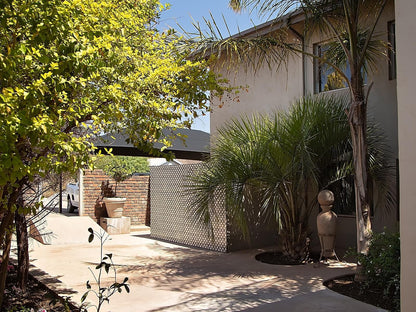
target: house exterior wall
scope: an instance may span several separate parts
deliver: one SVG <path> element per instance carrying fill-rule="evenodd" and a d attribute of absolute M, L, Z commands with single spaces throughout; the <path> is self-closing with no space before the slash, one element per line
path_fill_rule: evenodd
<path fill-rule="evenodd" d="M 301 57 L 294 56 L 289 59 L 287 64 L 283 64 L 278 70 L 270 69 L 266 63 L 256 70 L 242 66 L 228 70 L 224 68 L 218 70 L 224 77 L 228 79 L 233 86 L 241 86 L 242 90 L 237 97 L 231 96 L 231 98 L 224 97 L 221 99 L 213 98 L 211 102 L 212 111 L 210 121 L 211 142 L 215 142 L 215 137 L 216 131 L 233 118 L 238 118 L 245 115 L 250 116 L 254 113 L 270 113 L 277 110 L 286 110 L 289 106 L 289 104 L 302 95 L 302 64 Z M 298 40 L 292 35 L 290 35 L 290 40 Z"/>
<path fill-rule="evenodd" d="M 407 0 L 396 0 L 396 30 L 398 83 L 397 87 L 398 95 L 399 154 L 400 166 L 400 223 L 401 245 L 401 311 L 406 312 L 415 311 L 416 299 L 414 288 L 414 283 L 416 279 L 416 268 L 415 264 L 416 252 L 416 246 L 415 242 L 416 234 L 416 211 L 415 207 L 416 199 L 416 189 L 414 180 L 416 176 L 416 146 L 415 142 L 416 126 L 415 83 L 416 64 L 415 60 L 416 50 L 415 40 L 416 36 L 416 25 L 415 21 L 416 11 L 416 2 Z"/>
<path fill-rule="evenodd" d="M 378 59 L 376 66 L 376 71 L 368 73 L 366 92 L 368 89 L 369 84 L 373 83 L 369 96 L 368 109 L 370 118 L 374 119 L 377 125 L 384 133 L 392 153 L 392 164 L 398 157 L 398 130 L 397 107 L 396 79 L 389 80 L 389 61 L 387 57 Z M 338 215 L 336 245 L 341 252 L 346 250 L 351 247 L 355 248 L 356 244 L 356 231 L 355 216 Z M 397 230 L 398 222 L 396 209 L 385 209 L 382 211 L 375 211 L 372 220 L 372 227 L 375 232 L 381 232 L 386 228 L 389 230 Z M 388 23 L 395 20 L 394 1 L 389 1 L 375 29 L 375 35 L 384 42 L 388 42 Z M 310 58 L 306 58 L 305 67 L 305 78 L 306 94 L 314 94 L 315 89 L 314 72 L 314 61 Z M 306 44 L 308 52 L 313 53 L 313 45 L 326 42 L 329 38 L 318 34 L 313 34 Z M 348 95 L 349 90 L 347 88 L 320 93 L 331 95 Z M 396 185 L 397 176 L 391 176 L 391 183 Z"/>
<path fill-rule="evenodd" d="M 388 141 L 393 153 L 393 157 L 397 158 L 398 153 L 397 118 L 397 104 L 396 79 L 389 80 L 389 61 L 387 57 L 379 58 L 376 65 L 376 70 L 373 72 L 369 72 L 367 79 L 367 86 L 373 83 L 369 96 L 368 109 L 370 117 L 371 115 L 378 125 L 384 132 L 387 137 Z M 388 23 L 395 20 L 394 2 L 391 0 L 388 3 L 375 29 L 375 36 L 385 42 L 388 42 Z M 306 58 L 305 65 L 305 76 L 306 94 L 314 94 L 314 67 L 312 58 Z M 329 38 L 315 33 L 306 44 L 307 51 L 313 53 L 313 46 L 326 41 Z M 341 89 L 332 91 L 322 92 L 322 94 L 348 94 L 348 89 Z"/>
<path fill-rule="evenodd" d="M 149 175 L 133 175 L 132 177 L 120 183 L 117 188 L 117 197 L 125 197 L 127 200 L 124 207 L 123 216 L 131 218 L 131 226 L 149 225 L 150 219 L 149 186 Z M 82 192 L 79 194 L 82 195 L 83 207 L 80 211 L 80 215 L 88 216 L 99 223 L 100 217 L 107 217 L 104 205 L 102 201 L 101 188 L 102 183 L 106 183 L 107 179 L 110 183 L 110 186 L 115 186 L 115 181 L 108 177 L 102 170 L 97 169 L 95 170 L 85 170 L 83 174 Z"/>
<path fill-rule="evenodd" d="M 239 96 L 238 101 L 213 99 L 212 103 L 213 111 L 211 115 L 211 144 L 215 144 L 215 134 L 217 129 L 233 118 L 237 118 L 243 115 L 250 115 L 254 113 L 270 113 L 277 110 L 286 110 L 292 102 L 303 95 L 314 94 L 314 72 L 313 59 L 306 57 L 303 65 L 301 56 L 295 56 L 289 60 L 288 64 L 277 71 L 272 70 L 266 65 L 254 72 L 250 67 L 247 71 L 243 66 L 230 72 L 220 71 L 224 77 L 229 79 L 234 86 L 248 86 L 247 91 L 243 90 Z M 370 94 L 368 108 L 370 113 L 385 134 L 393 154 L 391 162 L 395 162 L 398 156 L 398 132 L 396 80 L 389 80 L 389 63 L 387 57 L 378 59 L 375 72 L 369 74 L 367 78 L 368 85 L 373 83 Z M 343 250 L 356 246 L 356 233 L 355 216 L 341 216 L 338 219 L 337 247 Z M 386 213 L 376 212 L 372 219 L 374 231 L 382 231 L 385 226 L 393 230 L 397 229 L 397 211 L 393 210 Z M 390 0 L 376 28 L 375 34 L 387 43 L 388 35 L 388 22 L 395 20 L 394 0 Z M 313 52 L 313 44 L 321 43 L 329 38 L 314 34 L 310 38 L 306 38 L 305 47 L 308 52 Z M 340 89 L 340 90 L 324 92 L 334 94 L 348 94 L 348 89 Z M 391 176 L 392 184 L 396 183 L 396 176 Z M 311 220 L 312 230 L 314 230 L 314 216 Z M 301 33 L 298 24 L 297 31 Z M 312 237 L 317 236 L 313 232 Z M 292 40 L 296 39 L 293 34 Z"/>
<path fill-rule="evenodd" d="M 314 71 L 313 60 L 305 56 L 305 72 L 303 72 L 302 57 L 293 55 L 285 66 L 284 64 L 279 70 L 270 69 L 266 63 L 256 70 L 242 66 L 228 70 L 222 69 L 215 70 L 229 80 L 233 86 L 243 86 L 240 94 L 236 97 L 218 99 L 213 97 L 211 105 L 212 109 L 210 121 L 211 142 L 215 141 L 215 131 L 231 119 L 245 115 L 249 116 L 254 113 L 270 113 L 277 110 L 286 110 L 292 102 L 303 95 L 303 81 L 305 77 L 305 95 L 314 93 Z M 396 79 L 389 80 L 388 62 L 387 58 L 380 58 L 376 66 L 376 71 L 369 74 L 367 78 L 368 85 L 373 83 L 370 93 L 368 109 L 370 113 L 374 118 L 379 126 L 384 130 L 395 159 L 398 155 Z M 381 40 L 388 42 L 388 22 L 395 20 L 394 0 L 389 0 L 376 28 L 375 33 Z M 313 52 L 313 44 L 324 42 L 328 38 L 314 33 L 306 42 L 305 47 L 308 52 Z M 289 40 L 298 40 L 294 34 L 290 34 Z M 338 90 L 323 93 L 341 93 L 346 91 Z M 297 30 L 301 33 L 300 26 L 296 25 Z"/>

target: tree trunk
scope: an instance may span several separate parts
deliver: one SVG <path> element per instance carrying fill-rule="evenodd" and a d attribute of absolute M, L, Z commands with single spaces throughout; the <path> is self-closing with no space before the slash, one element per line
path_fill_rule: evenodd
<path fill-rule="evenodd" d="M 1 220 L 0 227 L 0 249 L 5 243 L 6 239 L 5 237 L 13 221 L 13 214 L 6 210 Z"/>
<path fill-rule="evenodd" d="M 7 273 L 9 261 L 10 252 L 11 246 L 12 236 L 12 232 L 10 226 L 9 229 L 6 233 L 4 243 L 2 259 L 2 262 L 0 266 L 0 311 L 1 309 L 3 304 L 3 300 L 6 283 Z"/>
<path fill-rule="evenodd" d="M 13 215 L 10 211 L 5 211 L 1 222 L 0 229 L 0 233 L 1 241 L 0 248 L 3 247 L 3 252 L 1 260 L 2 260 L 0 267 L 0 311 L 2 306 L 5 287 L 7 275 L 8 271 L 7 270 L 11 245 L 12 233 Z"/>
<path fill-rule="evenodd" d="M 11 243 L 13 231 L 13 221 L 15 214 L 11 212 L 12 208 L 18 203 L 20 195 L 22 191 L 22 187 L 25 182 L 25 178 L 17 182 L 18 186 L 14 187 L 9 185 L 5 186 L 1 195 L 2 205 L 0 205 L 3 216 L 1 220 L 0 227 L 0 246 L 3 248 L 2 261 L 0 268 L 0 311 L 2 306 L 7 274 L 8 273 L 7 269 L 10 253 Z M 7 202 L 4 204 L 2 203 Z"/>
<path fill-rule="evenodd" d="M 367 152 L 366 129 L 366 112 L 367 114 L 366 104 L 361 87 L 359 91 L 354 94 L 349 112 L 349 120 L 353 151 L 354 173 L 355 190 L 356 210 L 357 245 L 357 252 L 365 254 L 368 252 L 369 241 L 371 237 L 371 231 L 370 208 L 368 201 L 367 186 Z"/>
<path fill-rule="evenodd" d="M 22 291 L 26 291 L 27 281 L 28 283 L 29 265 L 29 257 L 28 240 L 27 221 L 25 215 L 20 214 L 16 211 L 15 215 L 16 231 L 17 238 L 18 256 L 18 270 L 17 274 L 18 282 L 18 286 Z"/>

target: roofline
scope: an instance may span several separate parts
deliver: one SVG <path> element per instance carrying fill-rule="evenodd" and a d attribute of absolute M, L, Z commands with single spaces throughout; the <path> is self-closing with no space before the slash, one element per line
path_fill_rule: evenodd
<path fill-rule="evenodd" d="M 238 33 L 225 38 L 225 40 L 230 39 L 235 39 L 247 37 L 259 37 L 265 35 L 289 25 L 292 25 L 301 22 L 305 21 L 305 15 L 302 9 L 296 9 L 296 10 L 274 19 L 255 26 Z M 215 53 L 212 51 L 204 51 L 203 56 L 204 58 L 208 58 L 211 54 Z M 189 58 L 193 59 L 198 52 L 192 52 Z M 218 46 L 214 49 L 217 50 Z"/>
<path fill-rule="evenodd" d="M 173 154 L 175 159 L 176 158 L 195 160 L 203 160 L 209 158 L 210 154 L 210 150 L 209 146 L 210 142 L 210 134 L 201 130 L 189 129 L 178 129 L 174 130 L 166 128 L 162 130 L 163 135 L 167 136 L 171 132 L 177 135 L 181 133 L 186 136 L 182 141 L 178 136 L 172 141 L 172 145 L 162 151 L 163 144 L 159 142 L 154 143 L 150 151 L 144 150 L 134 146 L 131 142 L 128 144 L 128 135 L 123 131 L 112 134 L 108 133 L 97 137 L 94 141 L 96 152 L 100 152 L 104 154 L 108 154 L 107 149 L 111 149 L 111 154 L 116 155 L 152 157 L 163 157 L 164 155 Z"/>
<path fill-rule="evenodd" d="M 166 149 L 166 153 L 170 152 L 174 154 L 174 158 L 178 159 L 199 160 L 205 160 L 210 157 L 210 153 L 208 152 L 187 151 L 171 149 Z M 149 153 L 141 151 L 140 149 L 133 147 L 125 147 L 115 146 L 110 148 L 112 149 L 111 154 L 116 155 L 129 156 L 152 157 L 162 157 L 158 156 L 150 155 Z M 99 146 L 96 151 L 101 151 L 102 154 L 108 155 L 105 147 Z"/>
<path fill-rule="evenodd" d="M 274 19 L 255 26 L 233 35 L 228 38 L 237 38 L 250 37 L 251 35 L 260 36 L 265 35 L 279 29 L 291 24 L 295 24 L 301 22 L 305 20 L 305 15 L 302 9 L 298 9 L 284 15 Z"/>

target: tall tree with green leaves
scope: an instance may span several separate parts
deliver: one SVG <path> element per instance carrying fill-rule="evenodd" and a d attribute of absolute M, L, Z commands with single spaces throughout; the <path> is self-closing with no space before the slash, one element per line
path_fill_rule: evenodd
<path fill-rule="evenodd" d="M 193 119 L 208 109 L 209 91 L 213 94 L 221 94 L 227 86 L 211 71 L 205 61 L 186 60 L 187 51 L 177 49 L 179 39 L 173 31 L 161 32 L 156 28 L 160 11 L 164 9 L 158 0 L 88 0 L 84 1 L 72 0 L 30 0 L 26 1 L 0 0 L 0 217 L 0 246 L 4 247 L 0 271 L 0 307 L 4 288 L 15 212 L 24 215 L 32 211 L 32 207 L 26 207 L 22 190 L 37 177 L 52 172 L 73 171 L 90 163 L 90 154 L 95 148 L 90 139 L 94 134 L 124 129 L 129 134 L 131 142 L 143 150 L 154 152 L 151 145 L 157 141 L 168 144 L 170 140 L 162 135 L 162 129 L 190 127 Z"/>
<path fill-rule="evenodd" d="M 366 254 L 372 231 L 371 227 L 369 197 L 368 192 L 368 150 L 366 134 L 367 122 L 367 107 L 368 95 L 364 89 L 364 76 L 366 72 L 374 68 L 375 62 L 380 56 L 385 58 L 386 44 L 380 40 L 375 35 L 376 26 L 386 6 L 390 0 L 236 0 L 230 0 L 229 4 L 236 11 L 244 9 L 255 9 L 261 14 L 269 18 L 278 18 L 296 10 L 304 15 L 304 37 L 308 38 L 312 34 L 318 32 L 325 35 L 329 39 L 328 49 L 320 55 L 306 51 L 301 44 L 287 40 L 290 24 L 290 19 L 284 20 L 279 30 L 265 35 L 253 35 L 247 38 L 239 35 L 224 38 L 216 32 L 215 22 L 210 24 L 210 33 L 206 34 L 199 32 L 203 39 L 196 42 L 196 50 L 202 55 L 213 54 L 219 55 L 229 54 L 217 59 L 226 60 L 225 65 L 229 67 L 232 61 L 257 68 L 266 61 L 270 67 L 276 67 L 285 62 L 290 54 L 306 55 L 315 59 L 319 62 L 334 69 L 346 84 L 350 92 L 350 103 L 347 112 L 353 147 L 354 178 L 356 195 L 357 251 Z"/>

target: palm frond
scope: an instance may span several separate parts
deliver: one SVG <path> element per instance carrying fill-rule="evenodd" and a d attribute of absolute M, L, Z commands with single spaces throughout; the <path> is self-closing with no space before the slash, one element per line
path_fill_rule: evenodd
<path fill-rule="evenodd" d="M 245 237 L 250 237 L 250 222 L 276 222 L 280 234 L 292 239 L 293 244 L 302 244 L 306 236 L 308 220 L 314 201 L 308 196 L 312 192 L 318 192 L 325 175 L 331 172 L 326 168 L 331 164 L 345 163 L 343 156 L 351 148 L 349 144 L 349 131 L 344 110 L 346 106 L 345 100 L 322 97 L 309 97 L 296 102 L 288 112 L 277 112 L 271 116 L 265 115 L 255 115 L 250 118 L 246 116 L 232 121 L 218 131 L 217 138 L 211 150 L 211 157 L 207 164 L 192 178 L 195 186 L 190 185 L 190 191 L 193 195 L 193 208 L 197 220 L 206 224 L 212 223 L 208 202 L 213 199 L 215 192 L 220 190 L 224 192 L 225 203 L 228 215 L 233 224 L 238 227 Z"/>

